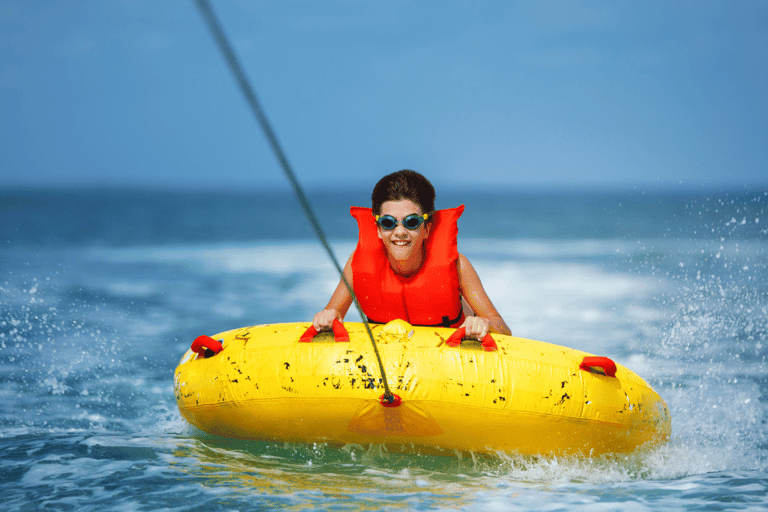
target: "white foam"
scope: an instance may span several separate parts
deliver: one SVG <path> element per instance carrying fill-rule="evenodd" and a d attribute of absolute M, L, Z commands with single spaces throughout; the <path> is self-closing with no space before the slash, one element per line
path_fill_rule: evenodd
<path fill-rule="evenodd" d="M 211 272 L 246 273 L 265 273 L 279 276 L 283 276 L 299 272 L 309 272 L 333 268 L 329 258 L 322 246 L 316 243 L 301 241 L 262 242 L 250 244 L 192 245 L 178 245 L 109 249 L 94 249 L 89 252 L 92 258 L 114 262 L 142 262 L 186 265 Z M 343 242 L 332 244 L 332 248 L 342 266 L 354 248 L 354 243 Z"/>

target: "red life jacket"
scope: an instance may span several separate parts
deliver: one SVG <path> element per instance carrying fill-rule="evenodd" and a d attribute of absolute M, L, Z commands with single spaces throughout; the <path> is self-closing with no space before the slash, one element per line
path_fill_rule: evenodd
<path fill-rule="evenodd" d="M 416 273 L 407 277 L 398 274 L 391 268 L 384 245 L 378 237 L 377 227 L 371 208 L 351 207 L 351 214 L 358 221 L 359 239 L 351 263 L 353 274 L 352 282 L 356 297 L 370 322 L 385 323 L 395 319 L 403 319 L 413 325 L 455 327 L 461 325 L 465 318 L 462 309 L 457 263 L 459 254 L 457 248 L 457 221 L 465 209 L 463 205 L 456 208 L 436 211 L 433 216 L 430 234 L 425 242 L 423 263 Z"/>

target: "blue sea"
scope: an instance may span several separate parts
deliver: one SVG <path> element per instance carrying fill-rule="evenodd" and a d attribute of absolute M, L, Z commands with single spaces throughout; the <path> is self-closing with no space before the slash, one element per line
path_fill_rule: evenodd
<path fill-rule="evenodd" d="M 253 510 L 405 510 L 522 511 L 767 510 L 768 501 L 768 190 L 655 191 L 438 191 L 438 208 L 467 204 L 459 226 L 459 248 L 475 266 L 489 294 L 515 335 L 560 344 L 613 358 L 645 378 L 667 402 L 673 419 L 671 440 L 663 446 L 626 455 L 596 458 L 528 457 L 511 453 L 432 456 L 388 453 L 377 446 L 289 445 L 213 438 L 191 428 L 179 415 L 173 392 L 173 370 L 196 336 L 262 323 L 308 321 L 327 301 L 339 278 L 290 191 L 242 191 L 125 190 L 93 189 L 0 189 L 0 497 L 2 510 L 248 511 Z M 369 204 L 368 190 L 310 194 L 311 202 L 342 264 L 355 246 L 356 228 L 347 207 Z"/>

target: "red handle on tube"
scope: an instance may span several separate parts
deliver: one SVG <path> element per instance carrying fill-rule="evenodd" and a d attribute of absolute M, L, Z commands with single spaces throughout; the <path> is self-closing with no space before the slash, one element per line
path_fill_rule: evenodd
<path fill-rule="evenodd" d="M 201 335 L 194 340 L 191 346 L 191 350 L 205 357 L 210 357 L 222 351 L 223 347 L 222 343 L 220 341 L 216 340 L 209 336 Z"/>
<path fill-rule="evenodd" d="M 337 319 L 335 319 L 332 325 L 332 329 L 334 334 L 334 338 L 336 342 L 348 342 L 350 341 L 348 332 L 341 321 Z M 318 333 L 313 324 L 311 325 L 300 338 L 298 342 L 303 342 L 307 343 L 312 341 L 312 340 Z"/>
<path fill-rule="evenodd" d="M 460 327 L 446 340 L 446 344 L 451 347 L 458 347 L 466 334 L 466 328 Z M 482 340 L 481 345 L 485 351 L 496 351 L 498 348 L 495 341 L 488 332 Z"/>
<path fill-rule="evenodd" d="M 610 358 L 601 356 L 585 356 L 579 367 L 582 370 L 615 378 L 617 369 L 616 365 Z"/>

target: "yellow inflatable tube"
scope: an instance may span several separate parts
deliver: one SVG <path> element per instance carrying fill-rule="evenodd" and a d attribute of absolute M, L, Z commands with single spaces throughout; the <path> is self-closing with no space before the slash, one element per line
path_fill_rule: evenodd
<path fill-rule="evenodd" d="M 671 419 L 665 402 L 638 375 L 606 358 L 589 358 L 590 354 L 552 344 L 496 334 L 489 343 L 463 341 L 458 347 L 449 342 L 453 329 L 412 326 L 398 319 L 385 325 L 371 325 L 390 388 L 402 401 L 398 407 L 384 407 L 379 401 L 384 389 L 373 347 L 363 324 L 345 323 L 350 341 L 335 341 L 331 332 L 300 340 L 310 325 L 306 323 L 278 324 L 239 328 L 212 337 L 222 342 L 223 351 L 209 357 L 188 350 L 175 370 L 174 389 L 180 412 L 188 422 L 209 434 L 233 438 L 288 442 L 325 442 L 335 444 L 384 444 L 389 449 L 432 453 L 435 449 L 483 452 L 505 451 L 526 454 L 570 454 L 593 455 L 627 452 L 669 439 Z"/>

